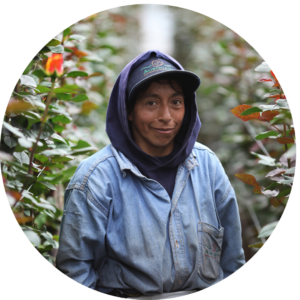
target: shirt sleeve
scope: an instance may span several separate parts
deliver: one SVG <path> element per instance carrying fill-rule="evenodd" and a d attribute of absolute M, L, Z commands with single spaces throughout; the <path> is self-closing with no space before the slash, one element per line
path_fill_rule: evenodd
<path fill-rule="evenodd" d="M 215 174 L 215 182 L 214 189 L 216 206 L 221 225 L 224 229 L 224 233 L 222 247 L 222 251 L 220 263 L 222 269 L 224 273 L 224 278 L 226 278 L 237 270 L 245 263 L 244 252 L 242 246 L 241 225 L 237 201 L 236 198 L 235 193 L 221 164 L 218 159 Z"/>
<path fill-rule="evenodd" d="M 65 195 L 65 205 L 64 214 L 62 220 L 59 245 L 56 261 L 56 267 L 65 274 L 76 281 L 90 288 L 95 289 L 97 285 L 98 275 L 96 271 L 100 269 L 106 255 L 105 244 L 107 217 L 108 212 L 99 204 L 90 191 L 86 187 L 83 191 L 75 186 L 74 188 L 66 190 Z"/>

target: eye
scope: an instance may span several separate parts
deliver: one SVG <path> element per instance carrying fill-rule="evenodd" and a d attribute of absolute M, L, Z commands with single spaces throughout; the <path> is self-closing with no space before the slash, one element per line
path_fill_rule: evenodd
<path fill-rule="evenodd" d="M 182 103 L 182 101 L 178 99 L 176 99 L 171 102 L 176 106 L 180 106 Z"/>
<path fill-rule="evenodd" d="M 152 100 L 150 101 L 148 101 L 147 104 L 149 106 L 155 106 L 156 104 L 156 102 Z"/>

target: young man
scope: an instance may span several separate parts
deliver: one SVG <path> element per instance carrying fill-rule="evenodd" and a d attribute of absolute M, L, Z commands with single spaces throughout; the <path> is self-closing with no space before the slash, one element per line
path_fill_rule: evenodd
<path fill-rule="evenodd" d="M 113 89 L 107 113 L 107 131 L 111 144 L 87 159 L 81 162 L 65 193 L 65 209 L 61 227 L 60 244 L 57 257 L 57 267 L 68 276 L 89 287 L 102 292 L 123 297 L 201 290 L 214 284 L 233 273 L 244 264 L 239 214 L 235 194 L 225 173 L 218 159 L 210 149 L 196 142 L 201 125 L 197 111 L 195 91 L 201 83 L 198 76 L 183 69 L 181 65 L 171 57 L 158 51 L 150 51 L 140 55 L 128 64 L 120 74 Z"/>

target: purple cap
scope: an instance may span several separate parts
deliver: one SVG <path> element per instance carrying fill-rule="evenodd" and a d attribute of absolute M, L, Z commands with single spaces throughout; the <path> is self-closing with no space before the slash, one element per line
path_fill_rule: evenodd
<path fill-rule="evenodd" d="M 164 59 L 153 56 L 146 61 L 141 64 L 132 71 L 129 77 L 127 87 L 127 102 L 130 102 L 135 99 L 138 93 L 142 87 L 150 81 L 156 80 L 161 77 L 168 78 L 175 80 L 181 83 L 185 91 L 189 93 L 192 93 L 196 91 L 200 85 L 201 82 L 199 77 L 195 74 L 191 72 L 177 68 L 175 65 Z"/>

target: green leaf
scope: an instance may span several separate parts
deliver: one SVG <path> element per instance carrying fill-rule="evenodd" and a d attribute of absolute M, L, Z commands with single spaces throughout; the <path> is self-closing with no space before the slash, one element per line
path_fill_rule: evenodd
<path fill-rule="evenodd" d="M 276 162 L 275 164 L 276 159 L 271 157 L 255 153 L 256 152 L 252 152 L 250 153 L 256 156 L 260 159 L 258 163 L 261 164 L 271 166 L 276 166 Z"/>
<path fill-rule="evenodd" d="M 62 45 L 58 45 L 56 46 L 48 46 L 48 47 L 51 51 L 53 53 L 63 53 L 64 51 L 64 47 Z"/>
<path fill-rule="evenodd" d="M 52 184 L 46 181 L 39 181 L 39 183 L 45 186 L 51 190 L 57 190 L 55 186 Z"/>
<path fill-rule="evenodd" d="M 27 64 L 25 68 L 23 69 L 22 74 L 24 75 L 28 74 L 32 67 L 34 63 L 35 62 L 31 59 Z"/>
<path fill-rule="evenodd" d="M 295 167 L 293 167 L 291 168 L 286 170 L 285 174 L 294 174 L 295 172 Z"/>
<path fill-rule="evenodd" d="M 47 162 L 43 164 L 45 165 L 42 165 L 47 167 L 49 167 L 47 166 L 51 167 L 56 165 L 56 163 L 52 162 L 52 159 L 51 162 Z"/>
<path fill-rule="evenodd" d="M 32 118 L 34 120 L 40 120 L 41 116 L 41 115 L 35 112 L 29 111 L 25 111 L 21 114 L 27 117 L 28 118 Z"/>
<path fill-rule="evenodd" d="M 280 134 L 276 131 L 266 131 L 268 132 L 263 132 L 259 134 L 255 137 L 258 141 L 259 140 L 272 136 L 277 136 Z"/>
<path fill-rule="evenodd" d="M 25 130 L 23 129 L 27 128 L 28 124 L 28 118 L 20 115 L 12 118 L 11 119 L 11 125 L 15 127 L 20 128 L 21 130 Z"/>
<path fill-rule="evenodd" d="M 48 156 L 59 155 L 66 155 L 69 153 L 66 150 L 62 149 L 52 149 L 50 150 L 45 150 L 41 152 L 44 155 L 50 157 Z"/>
<path fill-rule="evenodd" d="M 39 69 L 35 70 L 31 73 L 36 76 L 41 80 L 43 80 L 46 74 L 41 70 Z"/>
<path fill-rule="evenodd" d="M 261 248 L 263 245 L 263 243 L 255 243 L 257 244 L 252 244 L 247 247 L 257 248 Z"/>
<path fill-rule="evenodd" d="M 36 89 L 35 89 L 37 93 L 46 93 L 50 92 L 50 89 L 42 85 L 37 85 Z"/>
<path fill-rule="evenodd" d="M 59 184 L 64 177 L 65 176 L 61 174 L 57 176 L 52 179 L 51 182 L 53 184 Z"/>
<path fill-rule="evenodd" d="M 34 158 L 38 160 L 43 163 L 47 162 L 48 161 L 48 157 L 45 156 L 40 154 L 34 154 Z"/>
<path fill-rule="evenodd" d="M 55 162 L 65 162 L 69 161 L 74 160 L 74 157 L 68 156 L 64 156 L 66 157 L 60 157 L 52 158 L 52 161 Z"/>
<path fill-rule="evenodd" d="M 62 171 L 62 175 L 63 174 L 65 178 L 69 178 L 73 176 L 77 168 L 77 166 L 74 166 L 66 170 Z"/>
<path fill-rule="evenodd" d="M 29 140 L 24 138 L 19 138 L 18 141 L 19 145 L 24 148 L 28 148 L 32 147 L 32 141 Z"/>
<path fill-rule="evenodd" d="M 260 65 L 255 68 L 255 71 L 258 72 L 270 72 L 271 70 L 267 63 L 266 62 L 262 62 Z"/>
<path fill-rule="evenodd" d="M 42 146 L 38 146 L 36 149 L 35 153 L 40 153 L 46 149 L 48 148 L 48 144 L 43 140 L 41 140 L 41 141 L 43 145 Z"/>
<path fill-rule="evenodd" d="M 82 41 L 86 39 L 87 38 L 81 35 L 75 34 L 72 35 L 70 35 L 69 40 L 72 41 L 70 40 Z"/>
<path fill-rule="evenodd" d="M 24 152 L 14 152 L 13 155 L 19 162 L 21 165 L 25 164 L 29 164 L 30 160 L 28 155 L 23 151 Z"/>
<path fill-rule="evenodd" d="M 75 102 L 79 103 L 77 102 L 82 102 L 89 99 L 86 94 L 80 94 L 75 97 L 69 100 Z"/>
<path fill-rule="evenodd" d="M 277 186 L 278 186 L 278 183 L 276 182 L 274 182 L 268 186 L 265 190 L 271 190 Z"/>
<path fill-rule="evenodd" d="M 55 131 L 61 133 L 64 129 L 64 127 L 60 125 L 56 124 L 54 124 L 54 127 L 53 127 Z"/>
<path fill-rule="evenodd" d="M 63 32 L 63 37 L 69 36 L 70 35 L 71 29 L 70 28 L 66 28 Z"/>
<path fill-rule="evenodd" d="M 87 77 L 88 75 L 88 73 L 80 71 L 74 71 L 67 73 L 67 77 L 73 77 L 71 78 L 82 77 Z"/>
<path fill-rule="evenodd" d="M 43 130 L 40 136 L 40 139 L 45 139 L 49 137 L 54 133 L 55 133 L 52 127 L 46 122 L 44 125 L 44 126 Z M 33 135 L 33 136 L 37 138 L 40 130 L 41 122 L 36 122 L 38 123 L 34 123 L 31 128 L 30 131 Z"/>
<path fill-rule="evenodd" d="M 57 249 L 58 247 L 58 243 L 54 240 L 53 240 L 51 235 L 49 234 L 51 233 L 46 232 L 48 233 L 41 233 L 41 237 L 42 235 L 49 243 L 53 248 Z"/>
<path fill-rule="evenodd" d="M 67 124 L 71 122 L 72 120 L 72 118 L 67 117 L 64 115 L 58 115 L 53 118 L 51 118 L 52 122 L 56 123 L 59 122 L 63 124 Z"/>
<path fill-rule="evenodd" d="M 66 48 L 63 50 L 66 52 L 73 53 L 74 51 L 72 49 Z"/>
<path fill-rule="evenodd" d="M 288 198 L 284 198 L 281 202 L 283 205 L 288 206 L 288 205 L 290 201 L 290 197 L 286 197 Z"/>
<path fill-rule="evenodd" d="M 288 188 L 279 193 L 280 194 L 276 197 L 280 199 L 282 197 L 289 195 L 291 191 L 291 187 Z"/>
<path fill-rule="evenodd" d="M 65 141 L 66 140 L 57 134 L 55 132 L 51 137 L 53 138 L 51 139 L 57 140 L 66 144 L 68 143 Z"/>
<path fill-rule="evenodd" d="M 97 56 L 93 55 L 91 55 L 87 56 L 81 57 L 79 61 L 82 62 L 88 61 L 90 62 L 94 62 L 98 63 L 103 62 L 103 59 Z"/>
<path fill-rule="evenodd" d="M 26 172 L 28 171 L 27 168 L 26 168 L 19 163 L 14 161 L 10 161 L 6 160 L 5 163 L 8 165 L 15 167 L 15 169 L 20 170 L 24 171 L 22 172 Z"/>
<path fill-rule="evenodd" d="M 11 148 L 15 147 L 17 144 L 18 143 L 16 138 L 14 137 L 9 136 L 5 136 L 4 139 L 5 144 Z"/>
<path fill-rule="evenodd" d="M 44 53 L 50 52 L 50 49 L 46 46 L 45 46 L 38 52 L 42 55 L 44 55 Z"/>
<path fill-rule="evenodd" d="M 76 146 L 72 147 L 72 150 L 79 149 L 87 147 L 88 147 L 92 146 L 87 142 L 83 140 L 79 140 Z"/>
<path fill-rule="evenodd" d="M 41 243 L 41 240 L 38 234 L 37 233 L 30 230 L 25 230 L 23 231 L 26 236 L 34 246 L 39 247 Z"/>
<path fill-rule="evenodd" d="M 8 123 L 4 121 L 3 124 L 4 127 L 11 132 L 19 137 L 25 138 L 25 137 L 19 130 Z"/>
<path fill-rule="evenodd" d="M 247 109 L 240 114 L 240 115 L 244 116 L 252 114 L 257 112 L 261 112 L 264 111 L 257 107 L 252 107 L 248 109 Z"/>
<path fill-rule="evenodd" d="M 49 251 L 53 249 L 53 247 L 51 244 L 43 247 L 41 247 L 38 249 L 41 254 L 42 254 Z"/>
<path fill-rule="evenodd" d="M 39 78 L 33 74 L 27 74 L 27 76 L 29 76 L 33 78 L 37 85 L 39 84 Z"/>
<path fill-rule="evenodd" d="M 84 154 L 91 151 L 97 151 L 97 149 L 91 146 L 92 147 L 87 147 L 79 149 L 74 150 L 69 153 L 69 154 L 74 155 Z"/>
<path fill-rule="evenodd" d="M 258 236 L 258 238 L 265 238 L 270 236 L 277 225 L 278 223 L 278 221 L 276 221 L 271 223 L 270 223 L 264 226 L 261 230 Z"/>
<path fill-rule="evenodd" d="M 71 94 L 57 93 L 56 92 L 56 97 L 60 100 L 70 100 L 72 98 Z"/>
<path fill-rule="evenodd" d="M 53 39 L 45 46 L 56 46 L 60 44 L 61 42 L 57 39 Z"/>
<path fill-rule="evenodd" d="M 294 178 L 292 177 L 285 176 L 286 179 L 279 180 L 278 183 L 280 184 L 284 184 L 290 186 L 291 183 L 292 185 L 293 181 Z"/>
<path fill-rule="evenodd" d="M 269 111 L 278 110 L 282 107 L 277 106 L 279 105 L 273 104 L 275 105 L 259 105 L 259 108 L 260 106 L 263 110 L 264 111 Z"/>
<path fill-rule="evenodd" d="M 73 90 L 62 88 L 58 88 L 54 89 L 54 91 L 55 95 L 57 93 L 61 94 L 62 93 L 77 94 L 77 92 Z"/>
<path fill-rule="evenodd" d="M 276 105 L 283 109 L 289 109 L 289 107 L 288 103 L 286 99 L 279 99 L 276 101 Z"/>
<path fill-rule="evenodd" d="M 21 75 L 20 80 L 20 85 L 24 85 L 30 87 L 35 87 L 33 88 L 37 87 L 37 85 L 35 81 L 31 76 L 25 75 Z"/>

